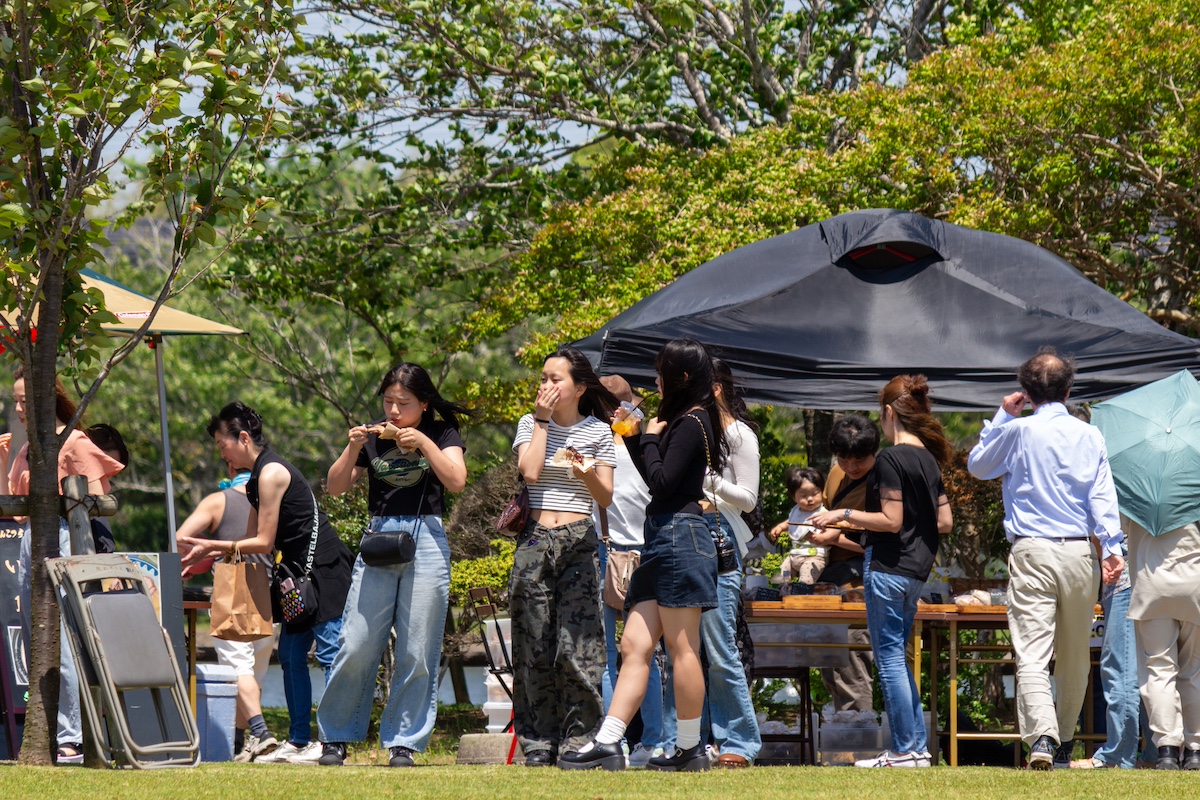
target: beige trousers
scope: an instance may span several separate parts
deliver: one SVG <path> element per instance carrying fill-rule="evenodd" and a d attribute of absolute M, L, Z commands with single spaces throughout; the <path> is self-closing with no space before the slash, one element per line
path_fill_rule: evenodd
<path fill-rule="evenodd" d="M 1156 747 L 1165 746 L 1200 748 L 1200 626 L 1171 619 L 1135 620 L 1134 625 L 1139 652 L 1138 667 L 1140 691 L 1146 707 L 1153 742 Z"/>
<path fill-rule="evenodd" d="M 835 711 L 868 711 L 873 709 L 873 689 L 871 675 L 873 656 L 871 651 L 849 651 L 849 663 L 845 666 L 834 668 L 824 668 L 820 670 L 823 682 L 832 699 Z M 851 627 L 848 632 L 848 642 L 852 644 L 870 645 L 870 639 L 867 629 Z"/>
<path fill-rule="evenodd" d="M 1008 617 L 1016 659 L 1018 723 L 1023 742 L 1030 745 L 1045 734 L 1060 743 L 1073 739 L 1086 691 L 1089 673 L 1091 624 L 1100 581 L 1099 565 L 1094 549 L 1088 540 L 1058 542 L 1045 539 L 1023 538 L 1014 542 L 1009 559 Z M 1057 704 L 1050 689 L 1049 668 L 1052 657 L 1056 663 L 1054 673 Z"/>

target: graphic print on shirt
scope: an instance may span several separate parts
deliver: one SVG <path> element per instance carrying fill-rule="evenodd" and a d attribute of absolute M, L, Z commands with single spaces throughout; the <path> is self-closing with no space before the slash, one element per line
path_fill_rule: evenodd
<path fill-rule="evenodd" d="M 416 450 L 405 454 L 397 447 L 393 447 L 372 459 L 371 466 L 375 478 L 389 486 L 403 488 L 414 486 L 422 480 L 429 467 L 427 459 Z"/>

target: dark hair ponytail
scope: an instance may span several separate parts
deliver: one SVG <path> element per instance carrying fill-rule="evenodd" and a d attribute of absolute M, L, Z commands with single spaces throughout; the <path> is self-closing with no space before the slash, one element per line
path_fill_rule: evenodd
<path fill-rule="evenodd" d="M 890 405 L 906 431 L 915 435 L 940 464 L 945 464 L 950 457 L 952 449 L 940 423 L 932 414 L 932 405 L 929 395 L 929 387 L 925 375 L 897 375 L 879 392 L 881 409 Z"/>
<path fill-rule="evenodd" d="M 620 404 L 618 398 L 602 384 L 599 377 L 588 359 L 579 349 L 569 345 L 563 345 L 546 357 L 546 361 L 555 358 L 565 359 L 570 365 L 569 371 L 572 381 L 577 385 L 583 386 L 585 390 L 579 401 L 579 412 L 584 415 L 590 415 L 604 422 L 608 422 Z"/>
<path fill-rule="evenodd" d="M 733 418 L 744 423 L 757 434 L 758 426 L 750 415 L 744 399 L 735 383 L 731 369 L 727 363 L 719 357 L 713 356 L 711 360 L 713 366 L 715 381 L 721 388 L 721 395 L 718 399 L 718 405 L 723 407 Z"/>
<path fill-rule="evenodd" d="M 720 471 L 728 454 L 728 445 L 720 419 L 720 408 L 712 387 L 716 380 L 711 356 L 703 344 L 691 339 L 675 339 L 663 346 L 656 358 L 655 367 L 660 377 L 663 391 L 658 417 L 669 424 L 683 416 L 691 409 L 698 406 L 706 411 L 710 419 L 713 439 L 710 443 L 710 465 L 714 471 Z"/>
<path fill-rule="evenodd" d="M 422 423 L 433 422 L 435 410 L 452 428 L 459 429 L 459 416 L 469 417 L 471 413 L 465 406 L 445 399 L 440 394 L 427 371 L 420 365 L 408 362 L 401 362 L 392 368 L 384 377 L 377 392 L 377 396 L 382 396 L 387 389 L 395 385 L 401 386 L 427 405 L 422 418 Z"/>

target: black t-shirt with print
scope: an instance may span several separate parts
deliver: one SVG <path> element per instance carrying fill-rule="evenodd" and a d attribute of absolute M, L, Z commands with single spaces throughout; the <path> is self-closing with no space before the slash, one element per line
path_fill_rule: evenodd
<path fill-rule="evenodd" d="M 937 526 L 938 499 L 945 494 L 941 473 L 936 460 L 926 448 L 903 444 L 884 449 L 879 455 L 867 482 L 867 511 L 876 512 L 881 511 L 881 493 L 885 490 L 900 490 L 903 508 L 902 527 L 898 533 L 868 532 L 866 544 L 871 548 L 871 570 L 903 576 L 926 581 L 934 563 L 940 542 Z"/>
<path fill-rule="evenodd" d="M 403 454 L 395 441 L 382 439 L 371 433 L 360 451 L 355 466 L 368 469 L 369 483 L 368 509 L 371 516 L 410 516 L 419 514 L 444 514 L 444 487 L 419 450 Z M 429 437 L 439 449 L 454 446 L 466 449 L 457 429 L 443 421 L 421 422 L 417 429 Z M 425 498 L 421 503 L 422 490 Z"/>

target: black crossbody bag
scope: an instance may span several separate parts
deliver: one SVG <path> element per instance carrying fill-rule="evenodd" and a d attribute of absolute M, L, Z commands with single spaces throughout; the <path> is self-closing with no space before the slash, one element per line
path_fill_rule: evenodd
<path fill-rule="evenodd" d="M 385 531 L 373 531 L 368 528 L 364 530 L 359 546 L 359 554 L 367 566 L 390 566 L 410 563 L 415 558 L 416 542 L 416 534 L 423 523 L 422 512 L 426 484 L 429 476 L 427 472 L 421 484 L 420 499 L 416 516 L 416 523 L 413 530 Z"/>

